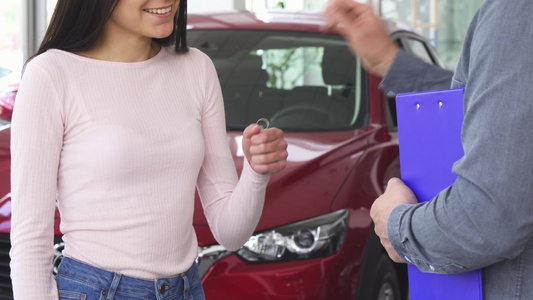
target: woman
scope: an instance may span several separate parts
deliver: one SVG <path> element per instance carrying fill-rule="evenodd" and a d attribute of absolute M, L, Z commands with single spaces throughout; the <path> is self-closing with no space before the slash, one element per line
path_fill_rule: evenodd
<path fill-rule="evenodd" d="M 12 227 L 11 274 L 15 299 L 193 299 L 204 299 L 196 264 L 197 242 L 192 223 L 195 185 L 198 189 L 209 225 L 217 241 L 229 250 L 237 250 L 251 235 L 260 217 L 269 175 L 280 171 L 286 165 L 287 145 L 280 130 L 273 128 L 265 130 L 254 124 L 244 129 L 242 145 L 245 156 L 240 181 L 237 176 L 226 138 L 222 96 L 213 63 L 202 53 L 186 46 L 186 0 L 59 0 L 48 30 L 39 51 L 27 64 L 15 106 L 12 125 Z M 53 222 L 56 199 L 61 213 L 61 229 L 66 246 L 57 277 L 52 276 L 52 250 Z"/>

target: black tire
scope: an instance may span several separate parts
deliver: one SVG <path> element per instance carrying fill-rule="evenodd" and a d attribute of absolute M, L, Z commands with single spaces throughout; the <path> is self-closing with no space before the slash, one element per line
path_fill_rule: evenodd
<path fill-rule="evenodd" d="M 377 266 L 377 275 L 372 285 L 372 299 L 379 300 L 401 300 L 401 293 L 397 274 L 394 266 L 392 261 L 385 255 L 381 255 L 378 261 Z"/>
<path fill-rule="evenodd" d="M 371 230 L 367 238 L 363 257 L 363 261 L 358 278 L 357 291 L 354 298 L 358 300 L 409 300 L 408 291 L 407 265 L 394 263 L 388 256 L 383 248 L 377 235 Z"/>

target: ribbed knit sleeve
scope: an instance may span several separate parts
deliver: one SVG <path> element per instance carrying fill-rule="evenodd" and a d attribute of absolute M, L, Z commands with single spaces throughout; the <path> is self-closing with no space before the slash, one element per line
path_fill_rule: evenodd
<path fill-rule="evenodd" d="M 202 128 L 205 144 L 205 158 L 199 176 L 197 185 L 207 219 L 212 232 L 219 243 L 229 250 L 236 250 L 242 246 L 254 231 L 259 220 L 263 208 L 265 192 L 269 176 L 255 173 L 244 157 L 243 169 L 240 179 L 237 184 L 237 179 L 234 162 L 229 151 L 228 142 L 226 135 L 224 109 L 220 87 L 214 66 L 209 59 L 206 63 L 206 90 L 204 102 L 202 120 Z"/>
<path fill-rule="evenodd" d="M 53 246 L 53 228 L 58 168 L 63 136 L 63 117 L 58 92 L 49 74 L 35 62 L 30 62 L 27 67 L 17 96 L 12 120 L 11 143 L 12 166 L 11 173 L 12 208 L 11 237 L 12 248 L 10 254 L 14 297 L 18 300 L 31 299 L 58 299 L 56 284 L 52 274 Z"/>

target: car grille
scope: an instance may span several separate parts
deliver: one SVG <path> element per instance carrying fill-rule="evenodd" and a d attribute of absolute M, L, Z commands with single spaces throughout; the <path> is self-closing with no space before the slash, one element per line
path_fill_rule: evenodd
<path fill-rule="evenodd" d="M 8 299 L 11 300 L 13 299 L 12 286 L 10 276 L 10 269 L 9 264 L 10 260 L 9 255 L 10 247 L 10 238 L 9 234 L 0 234 L 0 300 Z"/>

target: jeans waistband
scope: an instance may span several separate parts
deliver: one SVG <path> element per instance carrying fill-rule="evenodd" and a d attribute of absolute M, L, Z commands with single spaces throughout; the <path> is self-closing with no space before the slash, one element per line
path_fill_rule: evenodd
<path fill-rule="evenodd" d="M 189 270 L 184 273 L 171 277 L 159 278 L 151 280 L 132 277 L 98 268 L 68 257 L 63 257 L 62 261 L 58 268 L 58 274 L 86 282 L 103 289 L 115 289 L 115 292 L 122 293 L 127 293 L 149 297 L 155 297 L 156 293 L 163 293 L 167 291 L 174 293 L 188 289 L 190 284 L 189 280 L 193 280 L 198 277 L 198 269 L 195 263 Z"/>

